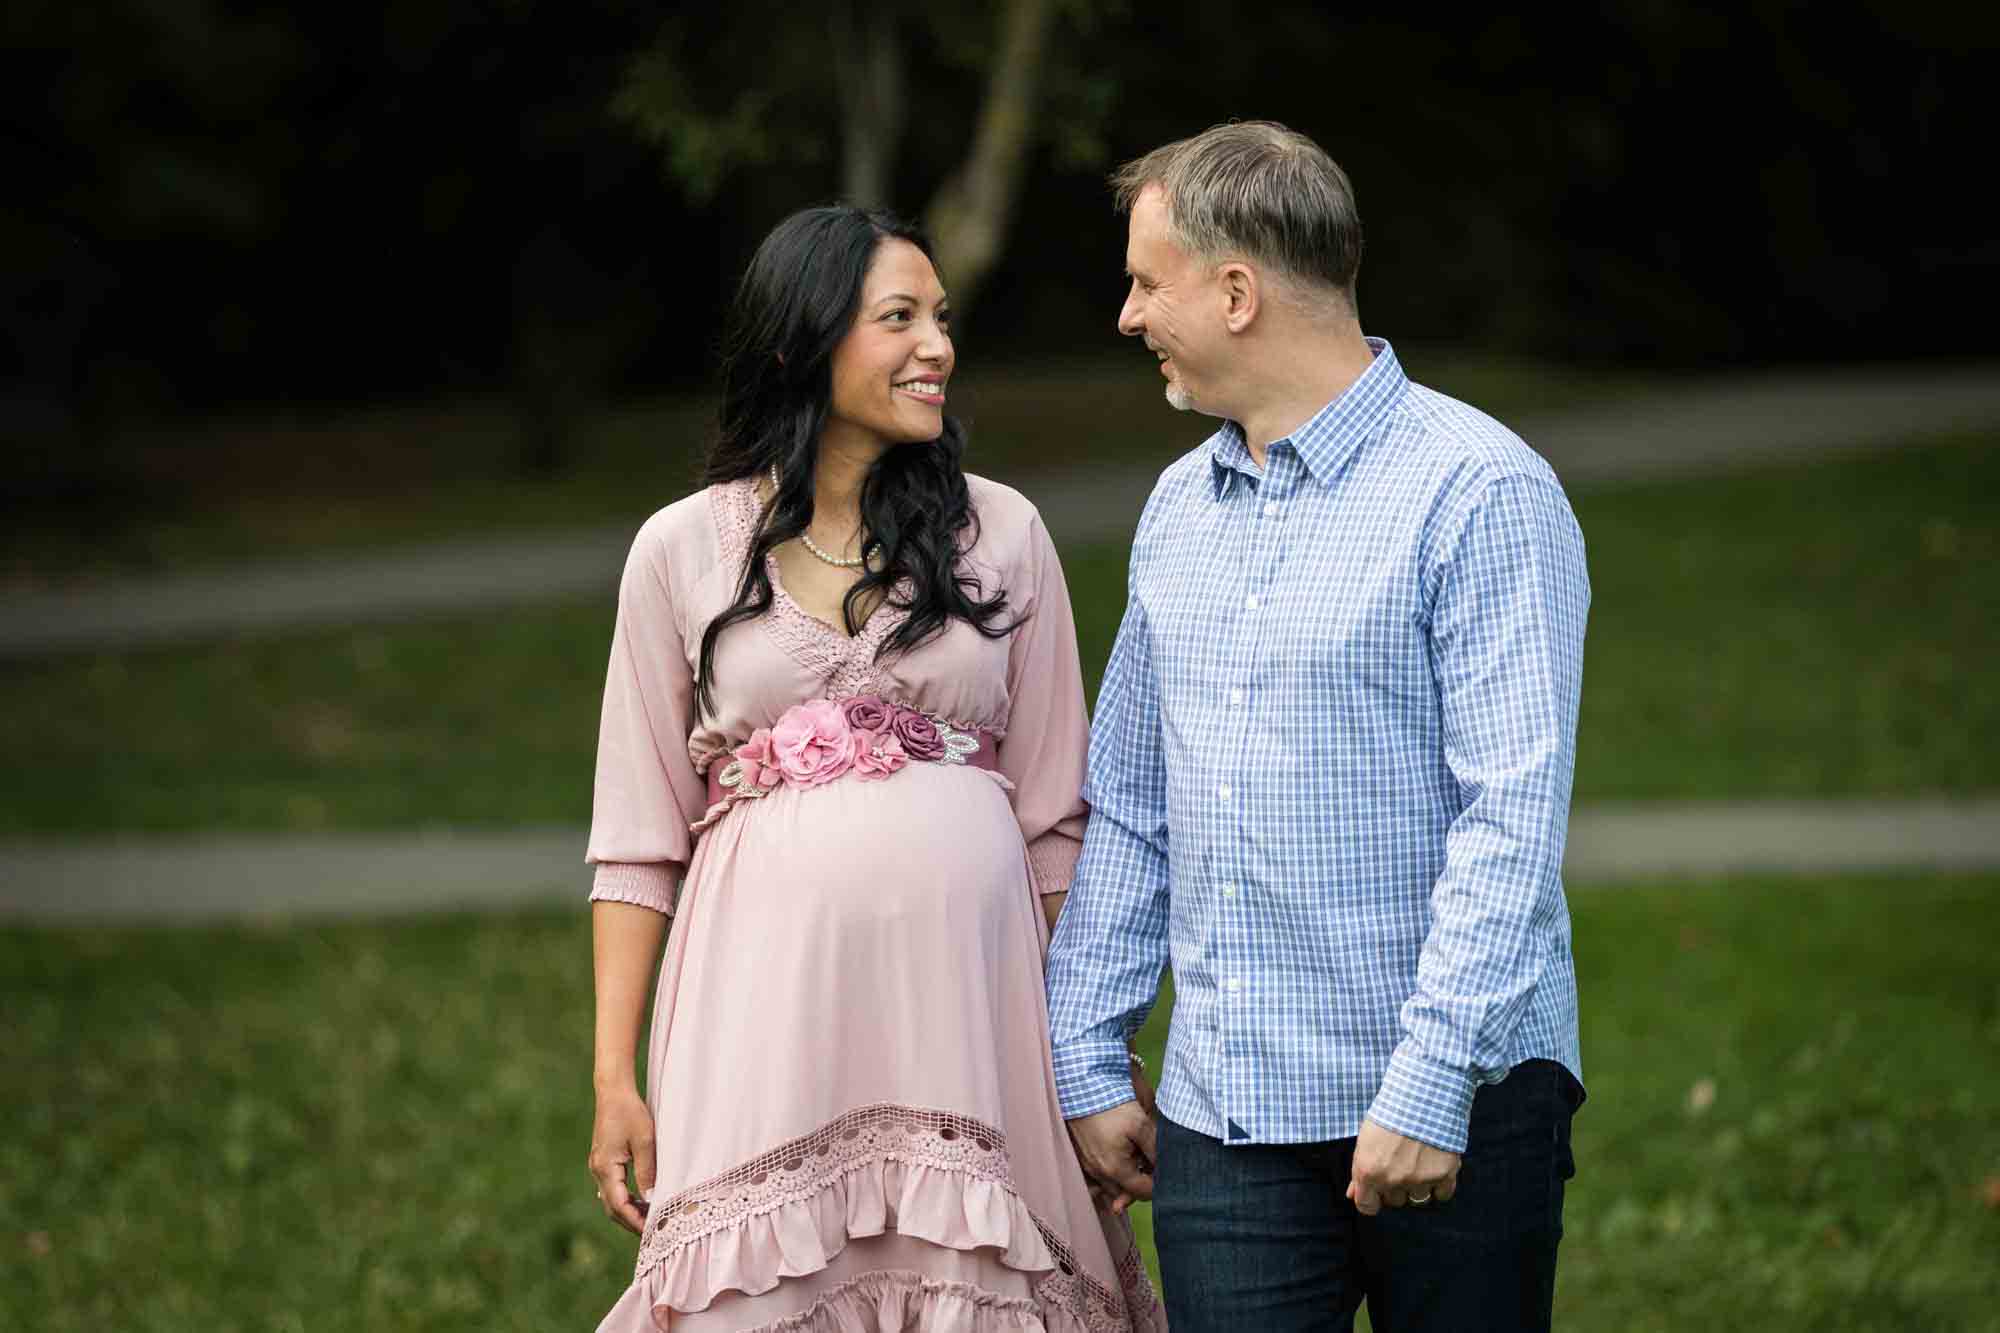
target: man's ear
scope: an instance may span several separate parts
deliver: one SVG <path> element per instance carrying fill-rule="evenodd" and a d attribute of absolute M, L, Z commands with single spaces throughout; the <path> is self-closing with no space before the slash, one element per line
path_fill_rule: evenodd
<path fill-rule="evenodd" d="M 1226 326 L 1231 333 L 1240 334 L 1247 330 L 1260 312 L 1262 295 L 1260 277 L 1250 265 L 1237 261 L 1223 263 L 1217 273 L 1225 302 L 1224 315 Z"/>

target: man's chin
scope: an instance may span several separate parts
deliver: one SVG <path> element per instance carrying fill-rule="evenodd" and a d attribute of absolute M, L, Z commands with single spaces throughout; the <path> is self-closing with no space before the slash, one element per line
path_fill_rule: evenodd
<path fill-rule="evenodd" d="M 1193 398 L 1183 386 L 1176 381 L 1171 381 L 1165 386 L 1164 396 L 1169 405 L 1177 411 L 1185 412 L 1196 410 Z"/>

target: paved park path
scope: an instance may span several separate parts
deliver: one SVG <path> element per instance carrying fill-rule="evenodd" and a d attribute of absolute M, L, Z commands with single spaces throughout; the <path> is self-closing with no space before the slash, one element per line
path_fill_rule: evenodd
<path fill-rule="evenodd" d="M 584 828 L 554 827 L 504 831 L 327 836 L 204 836 L 185 839 L 118 839 L 97 843 L 0 843 L 0 923 L 183 923 L 383 915 L 582 903 L 588 889 Z M 1603 807 L 1577 811 L 1571 822 L 1565 878 L 1573 886 L 1606 886 L 1666 878 L 1762 872 L 1829 872 L 1987 869 L 2000 864 L 2000 796 L 1966 801 Z"/>
<path fill-rule="evenodd" d="M 581 828 L 322 836 L 225 836 L 0 843 L 0 922 L 183 921 L 371 914 L 580 900 L 585 888 Z M 195 639 L 218 634 L 381 619 L 610 592 L 631 533 L 623 526 L 524 541 L 465 541 L 372 556 L 346 555 L 132 582 L 67 593 L 0 596 L 0 658 Z M 1865 448 L 1918 432 L 2000 430 L 2000 367 L 1974 367 L 1732 379 L 1519 423 L 1523 436 L 1549 459 L 1571 489 L 1646 478 L 1708 472 Z M 1647 805 L 1580 809 L 1572 818 L 1565 876 L 1578 885 L 1752 871 L 1918 870 L 2000 868 L 2000 797 L 1952 801 Z M 1059 541 L 1071 543 L 1128 536 L 1158 468 L 1112 467 L 1020 478 Z"/>
<path fill-rule="evenodd" d="M 575 596 L 610 595 L 632 535 L 630 524 L 535 537 L 470 539 L 365 555 L 346 553 L 121 582 L 70 591 L 0 593 L 0 658 L 197 639 L 224 633 L 384 620 Z M 2000 430 L 2000 366 L 1990 365 L 1731 378 L 1511 423 L 1550 461 L 1569 488 L 1726 469 L 1873 447 L 1920 432 Z M 1156 463 L 1078 468 L 1009 479 L 1030 494 L 1059 543 L 1128 538 L 1164 458 Z"/>

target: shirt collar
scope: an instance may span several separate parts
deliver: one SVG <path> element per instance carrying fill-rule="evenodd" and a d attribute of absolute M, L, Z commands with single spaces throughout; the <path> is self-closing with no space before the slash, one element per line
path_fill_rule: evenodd
<path fill-rule="evenodd" d="M 1345 391 L 1284 438 L 1298 454 L 1309 475 L 1323 486 L 1330 485 L 1350 453 L 1378 431 L 1391 410 L 1400 403 L 1409 381 L 1387 339 L 1369 337 L 1365 340 L 1375 356 L 1369 366 Z M 1258 476 L 1258 469 L 1248 450 L 1246 434 L 1240 424 L 1230 419 L 1209 439 L 1213 492 L 1218 500 L 1228 493 L 1236 475 Z"/>

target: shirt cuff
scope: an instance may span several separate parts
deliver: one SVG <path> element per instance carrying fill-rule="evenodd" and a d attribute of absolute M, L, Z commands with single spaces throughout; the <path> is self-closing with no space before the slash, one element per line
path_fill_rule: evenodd
<path fill-rule="evenodd" d="M 1078 1119 L 1135 1099 L 1129 1057 L 1123 1043 L 1093 1038 L 1083 1038 L 1052 1049 L 1053 1065 L 1062 1116 L 1066 1120 Z"/>
<path fill-rule="evenodd" d="M 670 916 L 676 908 L 681 879 L 678 866 L 671 863 L 634 863 L 604 862 L 596 865 L 590 901 L 609 901 L 643 906 Z"/>
<path fill-rule="evenodd" d="M 1052 830 L 1034 840 L 1026 849 L 1036 894 L 1066 893 L 1071 887 L 1082 848 L 1081 842 L 1066 834 Z"/>
<path fill-rule="evenodd" d="M 1447 1152 L 1464 1153 L 1471 1109 L 1479 1081 L 1466 1071 L 1441 1064 L 1419 1054 L 1407 1039 L 1393 1052 L 1387 1072 L 1366 1117 L 1381 1127 Z"/>

